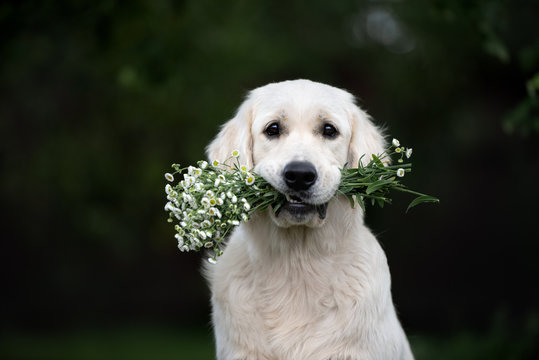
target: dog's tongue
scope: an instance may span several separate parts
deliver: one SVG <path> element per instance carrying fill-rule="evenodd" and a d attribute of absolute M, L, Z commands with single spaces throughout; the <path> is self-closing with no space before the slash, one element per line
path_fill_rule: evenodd
<path fill-rule="evenodd" d="M 328 204 L 326 202 L 325 204 L 317 205 L 316 208 L 319 215 L 320 219 L 325 219 L 327 212 L 327 208 Z"/>

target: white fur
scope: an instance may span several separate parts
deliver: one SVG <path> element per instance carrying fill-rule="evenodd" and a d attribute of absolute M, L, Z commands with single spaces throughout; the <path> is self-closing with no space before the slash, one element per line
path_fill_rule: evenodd
<path fill-rule="evenodd" d="M 407 339 L 397 318 L 391 296 L 389 270 L 384 252 L 363 221 L 363 214 L 358 205 L 352 210 L 348 201 L 341 196 L 332 197 L 340 181 L 340 168 L 346 163 L 356 166 L 362 154 L 366 154 L 364 161 L 384 149 L 383 137 L 364 112 L 355 105 L 352 96 L 343 90 L 306 80 L 297 80 L 266 85 L 251 92 L 233 119 L 226 123 L 217 137 L 208 147 L 209 160 L 227 158 L 233 149 L 240 149 L 243 160 L 281 192 L 288 192 L 282 177 L 283 168 L 291 161 L 310 161 L 317 170 L 318 178 L 304 201 L 315 205 L 328 202 L 327 218 L 323 219 L 315 212 L 299 217 L 285 211 L 276 216 L 271 209 L 255 215 L 232 233 L 224 253 L 216 265 L 210 265 L 205 268 L 212 292 L 213 320 L 218 360 L 256 359 L 291 360 L 413 359 Z M 277 138 L 268 138 L 263 131 L 272 121 L 278 121 L 284 132 Z M 320 130 L 325 122 L 334 125 L 340 134 L 331 140 L 321 135 Z"/>

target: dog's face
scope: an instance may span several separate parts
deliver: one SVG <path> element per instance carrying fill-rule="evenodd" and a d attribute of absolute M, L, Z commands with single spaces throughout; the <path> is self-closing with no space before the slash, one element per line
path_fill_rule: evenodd
<path fill-rule="evenodd" d="M 208 148 L 209 159 L 225 159 L 233 148 L 238 148 L 246 158 L 247 165 L 251 167 L 277 190 L 286 195 L 287 200 L 278 213 L 268 212 L 277 226 L 284 227 L 303 225 L 313 227 L 323 226 L 327 211 L 331 211 L 328 203 L 334 195 L 340 183 L 340 170 L 346 163 L 355 167 L 361 155 L 365 154 L 368 160 L 371 154 L 381 152 L 383 148 L 383 138 L 365 114 L 353 103 L 353 97 L 345 91 L 326 85 L 305 80 L 297 80 L 267 85 L 251 92 L 248 98 L 240 108 L 235 118 L 228 122 Z"/>

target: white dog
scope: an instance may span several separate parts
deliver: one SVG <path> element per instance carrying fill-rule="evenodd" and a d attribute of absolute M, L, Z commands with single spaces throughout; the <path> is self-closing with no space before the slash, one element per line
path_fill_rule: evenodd
<path fill-rule="evenodd" d="M 363 213 L 360 207 L 351 208 L 347 199 L 334 195 L 340 180 L 340 169 L 346 163 L 356 165 L 363 154 L 365 160 L 384 150 L 384 138 L 367 115 L 354 104 L 354 99 L 348 92 L 326 85 L 305 80 L 297 80 L 266 85 L 251 92 L 233 119 L 226 123 L 206 151 L 209 159 L 225 160 L 233 149 L 239 149 L 245 163 L 288 198 L 277 215 L 272 209 L 255 215 L 234 231 L 223 254 L 216 265 L 208 265 L 206 271 L 212 293 L 213 321 L 218 359 L 227 360 L 252 359 L 292 360 L 363 359 L 413 359 L 407 339 L 396 315 L 390 291 L 390 274 L 384 252 L 363 221 Z"/>

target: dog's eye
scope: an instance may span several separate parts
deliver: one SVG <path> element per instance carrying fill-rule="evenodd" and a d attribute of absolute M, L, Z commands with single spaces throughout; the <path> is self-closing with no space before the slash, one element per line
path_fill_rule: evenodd
<path fill-rule="evenodd" d="M 323 136 L 331 138 L 335 137 L 338 133 L 337 129 L 334 126 L 330 124 L 324 124 L 322 131 L 323 135 Z"/>
<path fill-rule="evenodd" d="M 264 133 L 269 137 L 275 137 L 280 135 L 280 127 L 278 123 L 271 123 L 264 131 Z"/>

